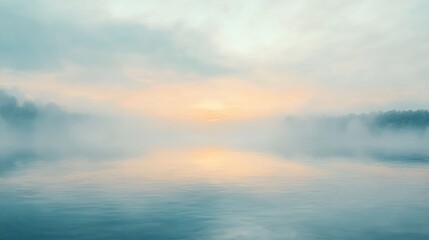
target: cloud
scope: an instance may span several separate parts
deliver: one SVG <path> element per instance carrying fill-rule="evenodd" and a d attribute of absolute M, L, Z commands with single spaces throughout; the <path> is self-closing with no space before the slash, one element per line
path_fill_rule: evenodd
<path fill-rule="evenodd" d="M 155 28 L 167 29 L 179 26 L 207 33 L 215 44 L 215 49 L 222 53 L 226 61 L 235 59 L 234 63 L 239 64 L 244 62 L 253 66 L 260 66 L 269 63 L 279 66 L 298 71 L 303 68 L 318 70 L 347 61 L 344 65 L 359 70 L 366 60 L 383 61 L 388 64 L 406 58 L 414 61 L 423 60 L 425 47 L 428 35 L 425 27 L 426 11 L 429 7 L 426 1 L 417 0 L 409 1 L 346 1 L 329 1 L 322 3 L 313 0 L 269 1 L 260 0 L 240 1 L 207 1 L 183 0 L 172 3 L 150 0 L 141 1 L 131 0 L 120 1 L 110 0 L 108 6 L 109 11 L 118 19 L 142 23 Z M 396 58 L 385 57 L 396 54 Z M 411 43 L 422 43 L 417 46 Z M 353 66 L 353 58 L 357 64 Z M 413 60 L 417 55 L 419 60 Z M 159 14 L 150 14 L 155 11 Z"/>
<path fill-rule="evenodd" d="M 147 65 L 152 68 L 173 68 L 185 71 L 192 71 L 211 74 L 226 70 L 219 65 L 213 64 L 195 56 L 182 47 L 176 33 L 172 30 L 153 29 L 140 24 L 128 22 L 119 22 L 109 17 L 101 5 L 91 4 L 67 4 L 66 7 L 61 8 L 58 1 L 54 4 L 44 1 L 1 1 L 0 6 L 0 28 L 2 32 L 0 39 L 0 68 L 13 69 L 24 71 L 33 70 L 56 70 L 68 65 L 97 66 L 117 66 L 127 62 L 136 62 L 142 65 Z"/>

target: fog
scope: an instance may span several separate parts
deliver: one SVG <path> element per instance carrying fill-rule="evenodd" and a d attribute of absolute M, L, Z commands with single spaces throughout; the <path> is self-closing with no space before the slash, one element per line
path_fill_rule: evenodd
<path fill-rule="evenodd" d="M 367 155 L 378 158 L 385 158 L 394 159 L 399 158 L 411 160 L 421 160 L 426 159 L 429 155 L 429 133 L 428 129 L 429 123 L 429 111 L 418 110 L 420 111 L 400 111 L 380 112 L 367 114 L 339 116 L 326 116 L 286 117 L 284 125 L 278 136 L 278 146 L 283 153 L 292 154 L 309 154 L 323 156 L 352 156 Z"/>
<path fill-rule="evenodd" d="M 348 156 L 369 156 L 382 159 L 405 159 L 409 161 L 425 161 L 429 155 L 429 112 L 424 110 L 416 111 L 395 111 L 364 114 L 353 114 L 342 116 L 289 116 L 224 123 L 220 122 L 211 122 L 199 125 L 189 125 L 177 123 L 170 123 L 139 116 L 107 114 L 71 113 L 54 104 L 38 104 L 30 101 L 20 100 L 2 90 L 0 94 L 0 148 L 3 157 L 19 153 L 29 153 L 39 155 L 64 155 L 102 157 L 123 156 L 142 154 L 148 149 L 161 146 L 213 145 L 228 146 L 265 151 L 276 151 L 284 155 L 307 155 L 323 157 Z"/>
<path fill-rule="evenodd" d="M 141 139 L 140 132 L 135 130 L 132 126 L 137 124 L 131 124 L 134 120 L 124 118 L 120 119 L 111 115 L 107 116 L 92 115 L 87 113 L 71 113 L 54 104 L 38 104 L 25 100 L 21 101 L 3 91 L 0 91 L 0 148 L 2 155 L 7 155 L 25 152 L 38 155 L 109 155 L 121 152 L 125 152 L 132 153 L 137 151 L 137 139 Z"/>

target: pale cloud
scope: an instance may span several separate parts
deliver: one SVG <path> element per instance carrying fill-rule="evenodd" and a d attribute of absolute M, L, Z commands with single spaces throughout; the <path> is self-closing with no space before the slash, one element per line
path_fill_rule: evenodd
<path fill-rule="evenodd" d="M 123 20 L 137 22 L 156 28 L 166 29 L 175 28 L 180 30 L 189 29 L 200 31 L 210 35 L 218 49 L 229 58 L 236 58 L 242 61 L 253 61 L 261 59 L 275 63 L 279 61 L 289 63 L 305 60 L 315 55 L 326 53 L 321 51 L 337 47 L 334 52 L 341 53 L 346 50 L 351 53 L 355 52 L 358 45 L 369 46 L 387 41 L 398 41 L 402 42 L 408 37 L 427 37 L 427 32 L 424 28 L 423 20 L 425 19 L 424 9 L 429 7 L 424 1 L 327 1 L 323 2 L 311 0 L 301 1 L 265 1 L 261 0 L 241 1 L 200 1 L 196 0 L 168 1 L 140 1 L 130 0 L 122 1 L 110 0 L 108 8 L 114 17 Z M 410 40 L 422 41 L 425 39 L 411 39 Z M 416 32 L 416 28 L 422 31 Z"/>
<path fill-rule="evenodd" d="M 101 2 L 89 4 L 84 4 L 80 1 L 72 4 L 63 1 L 53 4 L 49 1 L 5 1 L 0 4 L 0 28 L 2 32 L 0 39 L 0 69 L 13 69 L 21 71 L 56 71 L 72 65 L 112 68 L 116 68 L 133 61 L 147 68 L 156 68 L 161 69 L 165 68 L 209 74 L 225 71 L 223 67 L 214 63 L 210 63 L 205 59 L 200 59 L 182 46 L 173 30 L 159 29 L 150 28 L 144 25 L 125 21 L 121 22 L 115 21 L 105 9 Z"/>

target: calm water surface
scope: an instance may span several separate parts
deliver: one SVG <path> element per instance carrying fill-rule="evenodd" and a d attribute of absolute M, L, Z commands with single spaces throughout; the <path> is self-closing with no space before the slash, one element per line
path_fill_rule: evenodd
<path fill-rule="evenodd" d="M 18 157 L 11 163 L 4 159 L 0 175 L 0 239 L 181 239 L 429 239 L 429 166 L 424 163 L 348 158 L 286 158 L 272 154 L 213 147 L 158 149 L 138 157 L 107 159 L 75 158 L 51 159 Z"/>

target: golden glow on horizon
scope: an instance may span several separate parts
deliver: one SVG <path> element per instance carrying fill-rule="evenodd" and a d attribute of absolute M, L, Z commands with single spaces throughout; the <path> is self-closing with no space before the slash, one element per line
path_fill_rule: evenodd
<path fill-rule="evenodd" d="M 233 80 L 227 81 L 180 83 L 157 85 L 128 96 L 121 105 L 126 108 L 144 115 L 158 117 L 174 121 L 234 121 L 287 113 L 292 112 L 304 104 L 309 98 L 309 92 L 301 89 L 281 86 L 272 86 L 265 84 L 259 84 Z"/>
<path fill-rule="evenodd" d="M 87 108 L 103 109 L 126 111 L 148 117 L 164 119 L 170 121 L 187 123 L 221 121 L 236 121 L 269 116 L 294 113 L 300 109 L 312 96 L 310 91 L 301 87 L 285 85 L 280 83 L 265 83 L 232 79 L 212 79 L 205 81 L 178 81 L 155 83 L 143 83 L 131 86 L 109 84 L 87 85 L 82 83 L 77 85 L 68 82 L 52 81 L 47 77 L 38 81 L 26 82 L 22 86 L 19 81 L 8 82 L 9 87 L 18 87 L 33 95 L 46 96 L 51 94 L 54 101 L 61 105 L 74 107 L 78 109 Z"/>
<path fill-rule="evenodd" d="M 199 118 L 205 120 L 210 121 L 214 121 L 221 120 L 225 109 L 225 106 L 220 101 L 212 100 L 205 100 L 201 102 L 193 106 L 192 106 L 199 115 Z"/>

